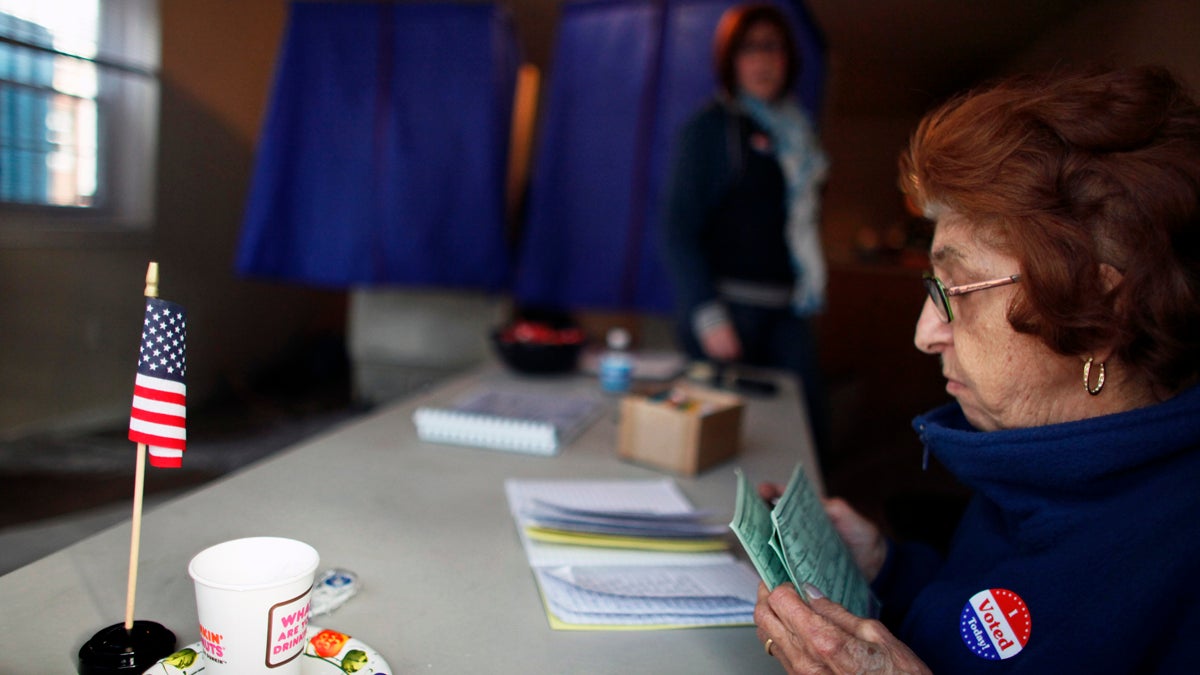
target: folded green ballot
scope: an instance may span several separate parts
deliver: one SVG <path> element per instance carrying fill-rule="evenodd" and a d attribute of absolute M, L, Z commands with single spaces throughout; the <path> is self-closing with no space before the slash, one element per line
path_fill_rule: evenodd
<path fill-rule="evenodd" d="M 771 589 L 788 580 L 797 588 L 805 581 L 818 588 L 829 598 L 860 617 L 875 617 L 878 613 L 878 603 L 844 543 L 828 518 L 818 495 L 807 478 L 801 465 L 797 465 L 784 493 L 772 510 L 767 506 L 742 472 L 737 470 L 738 484 L 734 516 L 730 526 L 765 584 Z"/>

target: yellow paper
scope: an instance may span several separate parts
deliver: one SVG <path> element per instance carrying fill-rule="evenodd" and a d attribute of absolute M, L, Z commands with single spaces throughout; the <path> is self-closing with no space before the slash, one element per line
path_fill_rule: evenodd
<path fill-rule="evenodd" d="M 603 534 L 582 533 L 535 526 L 527 526 L 524 531 L 533 540 L 552 543 L 599 547 L 681 552 L 702 552 L 726 550 L 728 546 L 725 541 L 718 539 L 678 539 L 635 537 Z"/>

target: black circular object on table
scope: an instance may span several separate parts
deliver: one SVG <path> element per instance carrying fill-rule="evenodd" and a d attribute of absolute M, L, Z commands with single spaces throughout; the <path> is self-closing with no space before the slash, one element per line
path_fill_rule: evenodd
<path fill-rule="evenodd" d="M 535 374 L 566 373 L 575 369 L 583 346 L 582 342 L 563 344 L 551 344 L 532 342 L 523 342 L 506 339 L 502 331 L 493 331 L 491 336 L 493 345 L 497 353 L 506 365 L 519 372 Z"/>
<path fill-rule="evenodd" d="M 176 651 L 176 635 L 157 622 L 136 620 L 128 632 L 123 622 L 110 626 L 99 631 L 79 649 L 79 675 L 142 674 L 160 660 Z"/>

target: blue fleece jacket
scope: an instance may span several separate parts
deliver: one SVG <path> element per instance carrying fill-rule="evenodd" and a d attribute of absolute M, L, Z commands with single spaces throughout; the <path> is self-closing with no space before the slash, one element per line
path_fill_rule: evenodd
<path fill-rule="evenodd" d="M 1200 595 L 1196 586 L 1200 565 L 1200 387 L 1194 387 L 1156 406 L 1076 422 L 1017 430 L 976 432 L 954 403 L 913 421 L 928 451 L 975 492 L 944 561 L 919 546 L 895 545 L 874 585 L 894 632 L 938 673 L 1200 673 Z"/>

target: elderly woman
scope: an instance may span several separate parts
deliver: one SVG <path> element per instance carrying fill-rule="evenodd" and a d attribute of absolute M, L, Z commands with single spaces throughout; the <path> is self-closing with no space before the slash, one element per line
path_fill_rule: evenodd
<path fill-rule="evenodd" d="M 939 358 L 953 403 L 914 420 L 925 447 L 975 492 L 944 561 L 928 550 L 892 543 L 840 500 L 827 502 L 827 511 L 885 608 L 882 622 L 854 617 L 812 587 L 761 589 L 755 616 L 760 639 L 789 672 L 1014 672 L 1103 673 L 1194 672 L 1200 632 L 1200 385 L 1200 110 L 1164 70 L 1141 68 L 1010 79 L 947 103 L 923 119 L 899 165 L 906 190 L 936 224 L 926 302 L 916 326 L 915 346 Z"/>

